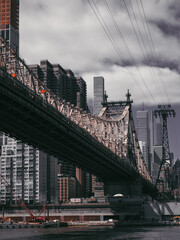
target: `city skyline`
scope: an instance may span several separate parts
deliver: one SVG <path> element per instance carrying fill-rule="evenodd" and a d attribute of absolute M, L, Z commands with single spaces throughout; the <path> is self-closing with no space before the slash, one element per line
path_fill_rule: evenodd
<path fill-rule="evenodd" d="M 154 226 L 175 226 L 179 222 L 180 190 L 180 130 L 178 126 L 180 118 L 180 99 L 179 95 L 180 55 L 177 50 L 179 46 L 180 14 L 180 3 L 176 0 L 154 0 L 150 2 L 146 0 L 86 0 L 53 0 L 25 0 L 0 0 L 0 97 L 1 101 L 0 138 L 0 214 L 0 228 L 18 228 L 76 226 L 97 226 L 120 226 L 138 226 L 138 232 L 141 227 Z M 29 221 L 36 223 L 32 226 Z M 37 231 L 30 231 L 36 235 Z"/>

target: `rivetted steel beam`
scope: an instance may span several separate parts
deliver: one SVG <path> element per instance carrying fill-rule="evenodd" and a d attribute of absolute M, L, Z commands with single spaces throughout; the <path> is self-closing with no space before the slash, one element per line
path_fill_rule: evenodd
<path fill-rule="evenodd" d="M 87 152 L 89 148 L 89 155 L 88 159 L 90 162 L 92 161 L 92 170 L 96 172 L 100 176 L 103 178 L 107 178 L 113 174 L 114 177 L 118 177 L 118 175 L 121 175 L 134 177 L 135 174 L 137 174 L 127 163 L 123 164 L 123 160 L 118 158 L 95 139 L 92 140 L 91 136 L 88 142 L 88 134 L 82 129 L 80 129 L 80 133 L 74 129 L 74 124 L 69 121 L 65 121 L 64 116 L 60 116 L 62 117 L 59 127 L 61 130 L 61 141 L 67 143 L 69 149 L 72 149 L 77 152 L 81 153 L 81 155 L 75 154 L 80 158 L 86 158 Z M 36 111 L 39 120 L 41 123 L 40 119 L 46 119 L 52 127 L 52 122 L 56 120 L 52 117 L 53 111 L 50 115 L 50 107 L 47 114 L 47 109 L 41 106 L 41 112 L 39 107 L 32 108 L 33 106 L 30 107 L 30 101 L 25 102 L 25 97 L 22 93 L 22 99 L 18 96 L 16 96 L 16 101 L 14 101 L 14 105 L 20 106 L 21 103 L 24 108 L 26 104 L 29 112 L 31 108 L 31 115 L 34 116 Z M 37 134 L 36 139 L 38 139 L 34 145 L 38 146 L 42 149 L 42 141 L 44 138 L 44 134 L 42 130 L 38 131 L 39 124 L 38 126 L 35 126 L 35 130 L 34 135 Z M 13 123 L 13 119 L 16 119 L 16 124 L 14 128 L 12 133 L 15 137 L 16 133 L 15 132 L 19 125 L 22 129 L 22 122 L 18 121 L 18 116 L 14 116 L 10 118 L 11 114 L 8 114 L 7 118 L 9 118 Z M 25 132 L 21 136 L 22 141 L 24 139 L 28 143 L 32 144 L 34 140 L 33 139 L 29 140 L 30 136 L 30 133 L 33 134 L 32 129 L 28 129 L 30 130 L 26 134 L 26 130 L 22 130 Z M 12 102 L 13 97 L 12 94 L 15 93 L 15 95 L 20 95 L 20 88 L 18 88 L 18 93 L 13 89 L 9 92 L 9 96 Z M 1 95 L 1 102 L 6 98 L 6 104 L 8 103 L 7 88 L 5 97 Z M 5 129 L 4 123 L 4 119 L 1 123 L 1 130 Z M 43 143 L 43 149 L 48 149 L 48 142 L 45 147 Z M 1 110 L 1 115 L 5 115 L 5 111 Z M 80 165 L 86 168 L 86 164 L 81 163 Z M 57 150 L 53 150 L 55 155 L 57 156 Z M 34 105 L 36 104 L 35 97 L 33 98 Z M 29 128 L 26 122 L 24 127 Z M 2 80 L 8 82 L 7 78 Z M 62 139 L 63 134 L 67 136 Z M 66 152 L 69 154 L 66 145 Z M 100 169 L 95 170 L 94 167 L 99 168 Z M 19 114 L 23 113 L 19 110 Z M 91 159 L 94 158 L 94 163 Z M 76 160 L 71 159 L 72 162 Z M 22 110 L 20 108 L 16 108 L 20 110 Z M 62 147 L 64 148 L 65 143 Z M 48 135 L 49 139 L 51 137 Z M 95 163 L 98 162 L 98 165 Z M 13 110 L 13 103 L 12 108 Z M 60 120 L 60 118 L 57 119 Z M 8 127 L 5 128 L 8 129 Z"/>
<path fill-rule="evenodd" d="M 47 151 L 56 156 L 62 156 L 79 166 L 88 170 L 105 179 L 111 178 L 115 179 L 122 178 L 135 179 L 138 177 L 142 178 L 143 186 L 147 189 L 153 191 L 154 187 L 151 183 L 151 178 L 148 172 L 138 147 L 138 142 L 133 132 L 133 126 L 130 122 L 130 113 L 127 106 L 124 110 L 119 119 L 111 120 L 97 118 L 89 114 L 83 112 L 79 109 L 59 99 L 51 90 L 44 86 L 40 80 L 36 77 L 22 59 L 18 58 L 5 40 L 0 37 L 0 88 L 1 108 L 0 113 L 2 116 L 0 119 L 0 129 L 34 146 Z M 137 155 L 138 161 L 132 161 L 129 152 L 129 139 L 134 142 L 135 150 L 133 154 Z"/>

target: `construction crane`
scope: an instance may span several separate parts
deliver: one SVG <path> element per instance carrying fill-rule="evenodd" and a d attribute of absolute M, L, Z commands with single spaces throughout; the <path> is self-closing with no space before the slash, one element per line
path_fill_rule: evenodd
<path fill-rule="evenodd" d="M 48 205 L 44 204 L 39 214 L 39 216 L 35 216 L 32 212 L 26 205 L 24 201 L 22 201 L 22 200 L 19 196 L 17 200 L 18 205 L 20 205 L 30 216 L 32 220 L 32 221 L 37 222 L 44 222 L 48 220 L 48 218 L 49 217 L 45 216 L 46 212 L 46 206 Z M 2 183 L 2 179 L 10 189 L 13 196 L 14 196 L 14 189 L 12 187 L 4 177 L 0 174 L 0 178 Z M 44 212 L 44 216 L 40 216 L 43 214 Z"/>
<path fill-rule="evenodd" d="M 154 111 L 154 114 L 156 118 L 162 118 L 163 124 L 163 130 L 162 149 L 162 160 L 160 165 L 156 182 L 156 186 L 158 187 L 161 192 L 171 192 L 172 190 L 172 175 L 170 171 L 171 166 L 171 162 L 169 144 L 168 134 L 167 119 L 169 117 L 175 117 L 176 114 L 174 109 L 171 108 L 171 105 L 158 105 L 158 109 Z"/>
<path fill-rule="evenodd" d="M 39 214 L 39 216 L 35 216 L 30 209 L 26 206 L 25 202 L 21 201 L 23 202 L 19 202 L 19 204 L 30 216 L 32 220 L 32 221 L 37 222 L 44 222 L 48 220 L 47 216 L 43 215 L 45 216 L 41 216 L 41 215 L 43 212 L 46 213 L 46 206 L 48 205 L 44 204 L 42 209 L 41 210 Z"/>

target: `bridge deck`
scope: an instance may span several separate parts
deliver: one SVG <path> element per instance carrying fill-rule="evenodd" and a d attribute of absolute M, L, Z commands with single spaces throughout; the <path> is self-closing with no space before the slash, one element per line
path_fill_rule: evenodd
<path fill-rule="evenodd" d="M 85 169 L 94 174 L 101 177 L 102 179 L 106 179 L 135 178 L 140 177 L 146 192 L 155 192 L 155 186 L 139 175 L 138 171 L 125 159 L 119 157 L 97 140 L 94 138 L 86 131 L 74 123 L 69 119 L 59 112 L 53 106 L 49 104 L 22 83 L 1 70 L 0 73 L 0 100 L 1 104 L 0 111 L 0 130 L 7 133 L 12 136 L 49 153 L 57 157 L 60 157 L 69 161 L 80 167 Z"/>

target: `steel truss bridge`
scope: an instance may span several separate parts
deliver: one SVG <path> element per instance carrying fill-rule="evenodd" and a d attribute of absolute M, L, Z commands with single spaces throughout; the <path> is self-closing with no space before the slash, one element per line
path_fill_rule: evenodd
<path fill-rule="evenodd" d="M 157 190 L 148 171 L 141 152 L 136 134 L 135 128 L 131 111 L 131 103 L 129 93 L 127 96 L 127 101 L 118 105 L 115 103 L 105 104 L 100 115 L 96 117 L 59 98 L 39 80 L 23 60 L 18 57 L 4 40 L 0 37 L 0 130 L 6 133 L 10 136 L 21 140 L 26 143 L 57 157 L 60 157 L 90 172 L 99 177 L 106 182 L 114 180 L 121 182 L 122 179 L 126 179 L 127 183 L 130 184 L 139 178 L 142 186 L 142 192 L 151 195 L 156 195 Z"/>

